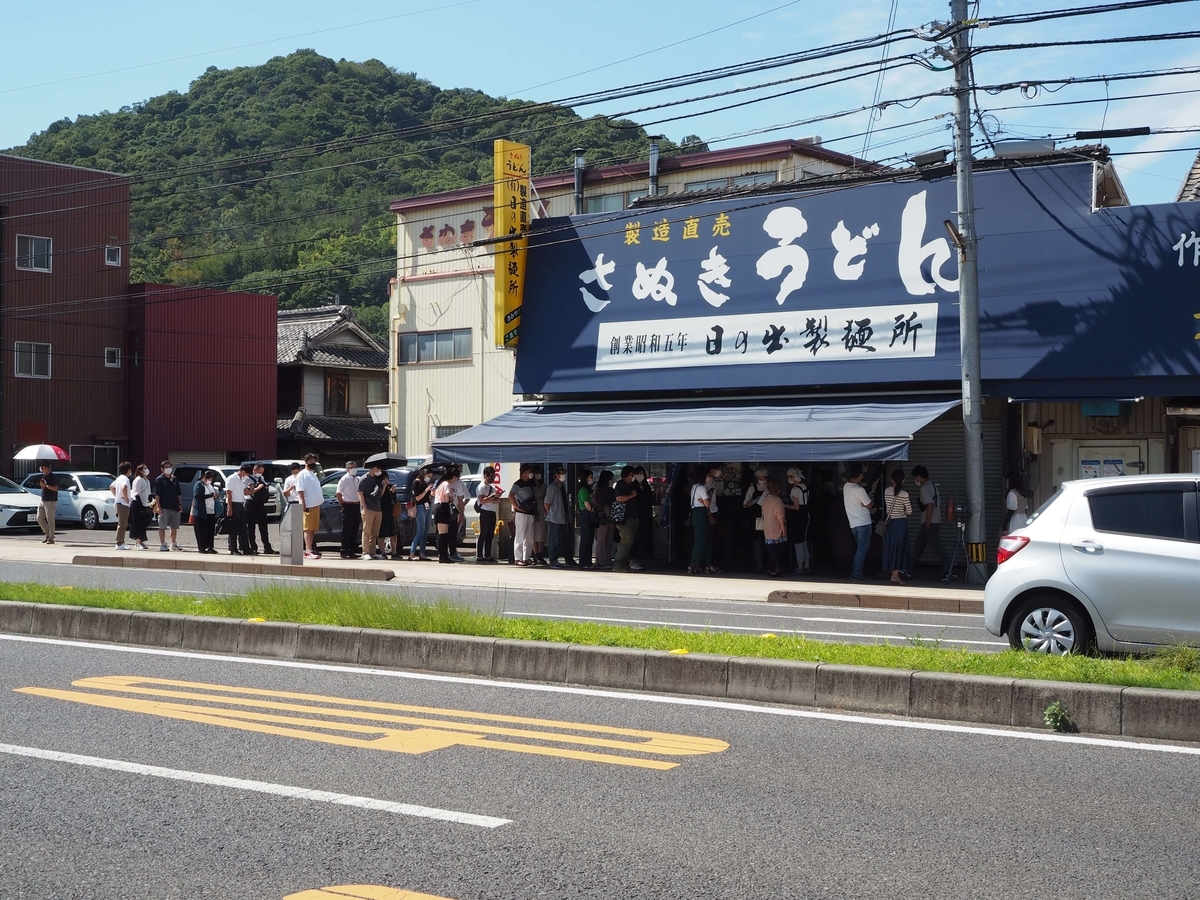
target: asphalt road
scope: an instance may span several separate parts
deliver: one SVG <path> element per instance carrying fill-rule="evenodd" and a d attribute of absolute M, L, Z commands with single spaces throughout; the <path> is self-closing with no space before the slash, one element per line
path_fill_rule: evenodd
<path fill-rule="evenodd" d="M 1200 880 L 1195 795 L 1200 749 L 831 714 L 774 707 L 402 673 L 0 638 L 0 898 L 311 898 L 324 886 L 371 885 L 460 900 L 519 898 L 663 898 L 1194 897 Z M 389 896 L 360 889 L 333 896 Z"/>
<path fill-rule="evenodd" d="M 445 600 L 480 609 L 497 610 L 510 617 L 535 617 L 641 626 L 663 625 L 691 631 L 725 631 L 744 634 L 801 634 L 817 640 L 908 645 L 929 645 L 999 652 L 1009 645 L 984 630 L 982 615 L 831 607 L 798 606 L 712 599 L 703 600 L 644 596 L 637 591 L 637 575 L 613 575 L 631 586 L 629 595 L 576 592 L 571 589 L 571 571 L 545 572 L 548 588 L 536 591 L 488 586 L 474 587 L 405 583 L 402 578 L 387 583 L 343 582 L 339 584 L 358 590 L 376 590 L 427 602 Z M 243 592 L 262 583 L 295 584 L 285 578 L 118 568 L 102 568 L 6 560 L 0 568 L 0 580 L 169 592 L 198 597 Z M 424 574 L 437 564 L 401 563 L 400 570 L 411 565 Z M 720 577 L 709 580 L 715 597 L 720 594 Z"/>

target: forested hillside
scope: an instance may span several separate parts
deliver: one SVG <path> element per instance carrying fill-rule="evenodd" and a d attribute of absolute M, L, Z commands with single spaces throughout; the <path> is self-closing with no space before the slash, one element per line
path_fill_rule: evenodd
<path fill-rule="evenodd" d="M 256 66 L 221 71 L 212 66 L 183 93 L 171 92 L 120 110 L 58 121 L 8 153 L 134 175 L 131 260 L 134 279 L 183 284 L 204 284 L 279 294 L 283 307 L 307 307 L 337 299 L 356 307 L 365 326 L 385 335 L 386 285 L 394 271 L 395 221 L 387 206 L 392 199 L 492 181 L 492 139 L 503 137 L 532 144 L 535 174 L 570 169 L 574 146 L 586 147 L 590 165 L 646 158 L 648 138 L 639 127 L 615 128 L 598 119 L 583 119 L 565 107 L 522 112 L 528 103 L 496 99 L 474 90 L 447 90 L 378 62 L 333 61 L 307 49 Z"/>

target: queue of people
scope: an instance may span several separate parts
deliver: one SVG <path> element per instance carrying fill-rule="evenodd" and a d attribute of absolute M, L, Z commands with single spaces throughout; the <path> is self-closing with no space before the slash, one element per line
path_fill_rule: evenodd
<path fill-rule="evenodd" d="M 364 473 L 350 460 L 334 491 L 342 512 L 341 555 L 345 559 L 430 561 L 429 528 L 436 534 L 437 560 L 444 564 L 466 561 L 458 551 L 468 502 L 478 515 L 475 564 L 494 564 L 500 555 L 517 565 L 638 572 L 654 556 L 655 491 L 643 466 L 580 472 L 571 486 L 565 466 L 554 467 L 546 481 L 541 465 L 522 465 L 518 479 L 506 493 L 496 466 L 485 466 L 474 499 L 462 481 L 462 466 L 422 471 L 412 481 L 406 501 L 401 503 L 387 471 L 376 463 Z M 942 542 L 943 498 L 924 465 L 914 466 L 909 477 L 902 468 L 877 467 L 869 479 L 861 463 L 848 463 L 840 489 L 827 471 L 816 470 L 819 498 L 800 467 L 789 467 L 782 479 L 767 466 L 756 467 L 746 482 L 739 466 L 694 466 L 677 492 L 666 488 L 676 506 L 663 514 L 687 530 L 675 533 L 690 575 L 721 575 L 721 563 L 771 577 L 812 575 L 815 544 L 822 560 L 849 559 L 849 577 L 861 581 L 872 545 L 875 563 L 894 584 L 904 584 L 921 558 L 932 550 L 944 581 L 951 579 L 950 562 Z M 219 522 L 232 555 L 274 555 L 266 515 L 269 487 L 261 464 L 244 464 L 223 482 L 214 470 L 205 470 L 195 485 L 190 510 L 183 510 L 181 489 L 168 460 L 151 482 L 149 466 L 122 462 L 112 487 L 117 513 L 116 541 L 118 549 L 149 549 L 145 531 L 157 514 L 160 551 L 179 550 L 178 530 L 188 515 L 200 553 L 214 553 Z M 316 457 L 310 453 L 283 484 L 283 501 L 301 505 L 306 559 L 320 559 L 315 543 L 323 496 Z M 1018 475 L 1011 475 L 1006 500 L 1009 528 L 1024 520 L 1026 498 Z M 508 498 L 512 519 L 503 523 L 501 502 Z M 53 479 L 48 478 L 42 494 L 53 496 Z M 840 495 L 836 518 L 830 500 Z M 837 538 L 839 520 L 849 533 Z"/>

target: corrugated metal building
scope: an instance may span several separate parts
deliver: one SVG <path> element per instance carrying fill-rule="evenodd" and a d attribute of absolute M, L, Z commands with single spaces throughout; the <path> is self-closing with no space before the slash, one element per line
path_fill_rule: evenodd
<path fill-rule="evenodd" d="M 276 298 L 271 295 L 154 284 L 138 284 L 130 287 L 128 346 L 130 454 L 155 469 L 160 461 L 220 463 L 274 457 L 276 440 Z"/>
<path fill-rule="evenodd" d="M 129 180 L 121 175 L 0 154 L 0 372 L 0 470 L 14 475 L 12 454 L 27 443 L 50 442 L 70 450 L 76 468 L 113 468 L 127 441 L 124 343 L 128 278 Z"/>

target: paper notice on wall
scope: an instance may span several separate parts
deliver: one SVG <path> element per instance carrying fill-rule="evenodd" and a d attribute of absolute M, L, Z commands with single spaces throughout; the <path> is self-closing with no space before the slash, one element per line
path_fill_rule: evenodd
<path fill-rule="evenodd" d="M 1125 475 L 1125 465 L 1123 459 L 1107 459 L 1103 461 L 1103 477 L 1116 477 Z"/>
<path fill-rule="evenodd" d="M 1101 478 L 1102 461 L 1098 459 L 1090 460 L 1084 460 L 1080 461 L 1080 477 L 1083 479 Z"/>

